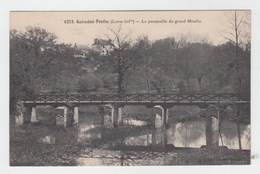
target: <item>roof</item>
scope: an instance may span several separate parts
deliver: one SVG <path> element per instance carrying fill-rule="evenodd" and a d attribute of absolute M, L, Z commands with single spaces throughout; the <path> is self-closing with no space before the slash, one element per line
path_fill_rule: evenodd
<path fill-rule="evenodd" d="M 94 39 L 94 43 L 91 45 L 110 45 L 114 46 L 112 43 L 111 39 L 106 40 L 102 39 L 96 39 L 98 38 Z"/>
<path fill-rule="evenodd" d="M 90 49 L 89 45 L 81 44 L 76 44 L 76 42 L 74 47 L 77 49 L 82 50 L 86 50 Z"/>

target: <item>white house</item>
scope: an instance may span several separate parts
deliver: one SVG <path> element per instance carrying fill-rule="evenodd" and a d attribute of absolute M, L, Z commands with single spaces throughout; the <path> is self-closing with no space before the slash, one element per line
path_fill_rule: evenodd
<path fill-rule="evenodd" d="M 106 40 L 102 39 L 98 39 L 96 38 L 95 37 L 94 42 L 91 47 L 93 50 L 98 52 L 102 55 L 107 55 L 116 47 L 113 44 L 111 39 Z"/>

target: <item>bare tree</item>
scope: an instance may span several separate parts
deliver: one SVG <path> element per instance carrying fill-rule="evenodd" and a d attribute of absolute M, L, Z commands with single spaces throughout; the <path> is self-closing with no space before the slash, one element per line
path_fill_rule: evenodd
<path fill-rule="evenodd" d="M 132 32 L 130 31 L 126 33 L 123 33 L 122 29 L 122 25 L 121 25 L 116 29 L 108 28 L 108 29 L 112 34 L 112 35 L 108 37 L 111 39 L 114 46 L 114 50 L 110 53 L 110 56 L 114 56 L 112 57 L 117 60 L 117 65 L 118 83 L 118 87 L 117 91 L 120 95 L 121 94 L 126 92 L 126 73 L 133 64 L 138 57 L 132 44 L 131 36 Z"/>
<path fill-rule="evenodd" d="M 251 16 L 249 11 L 235 11 L 233 12 L 227 16 L 227 23 L 225 26 L 225 30 L 222 31 L 222 35 L 225 39 L 234 44 L 235 48 L 234 59 L 234 67 L 236 76 L 238 83 L 238 89 L 239 93 L 243 93 L 243 80 L 245 80 L 245 78 L 249 78 L 248 75 L 250 73 L 246 73 L 246 71 L 249 71 L 249 62 L 251 61 L 246 60 L 245 53 L 244 55 L 244 50 L 249 51 L 250 51 L 250 38 L 251 40 L 250 33 L 250 20 L 247 18 Z M 240 126 L 238 122 L 237 127 L 239 147 L 241 150 L 242 148 L 240 130 Z M 240 107 L 238 104 L 237 109 L 237 117 L 239 117 L 240 113 Z"/>
<path fill-rule="evenodd" d="M 210 44 L 209 37 L 206 35 L 202 35 L 197 33 L 189 32 L 187 33 L 179 33 L 174 36 L 175 39 L 177 44 L 175 44 L 176 49 L 185 47 L 189 44 L 196 43 L 206 44 Z"/>
<path fill-rule="evenodd" d="M 235 48 L 234 59 L 234 63 L 235 67 L 236 77 L 238 81 L 238 89 L 241 94 L 243 90 L 243 81 L 244 67 L 243 63 L 245 62 L 245 58 L 242 53 L 242 51 L 246 49 L 250 49 L 250 38 L 251 40 L 250 33 L 250 25 L 251 23 L 249 19 L 248 21 L 248 15 L 250 18 L 250 12 L 248 11 L 235 11 L 227 15 L 227 22 L 224 26 L 225 29 L 221 31 L 222 36 L 227 40 L 232 43 L 234 44 Z"/>

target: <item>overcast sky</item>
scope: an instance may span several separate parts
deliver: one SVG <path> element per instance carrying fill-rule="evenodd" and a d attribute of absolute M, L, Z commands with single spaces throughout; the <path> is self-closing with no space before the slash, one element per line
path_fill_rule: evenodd
<path fill-rule="evenodd" d="M 130 21 L 130 23 L 122 23 L 122 29 L 123 33 L 127 33 L 131 30 L 133 39 L 137 38 L 140 35 L 147 35 L 150 40 L 154 40 L 169 37 L 183 33 L 195 33 L 207 36 L 215 45 L 223 42 L 225 38 L 221 37 L 220 30 L 225 29 L 223 28 L 228 22 L 227 17 L 232 11 L 136 11 L 138 12 L 130 11 L 121 12 L 119 12 L 10 12 L 10 29 L 16 29 L 23 32 L 27 26 L 38 26 L 44 28 L 58 36 L 58 42 L 83 44 L 87 44 L 92 45 L 94 38 L 101 38 L 106 39 L 108 35 L 112 33 L 107 29 L 110 28 L 116 29 L 120 25 L 117 23 L 111 23 L 112 21 L 123 20 Z M 84 20 L 93 23 L 77 23 L 77 20 L 80 21 Z M 65 20 L 73 20 L 74 23 L 65 23 Z M 187 23 L 190 19 L 197 23 Z M 184 23 L 179 23 L 179 21 L 183 21 L 187 21 Z M 170 24 L 170 20 L 174 22 Z M 101 23 L 105 21 L 109 23 Z M 142 23 L 146 21 L 148 23 Z"/>

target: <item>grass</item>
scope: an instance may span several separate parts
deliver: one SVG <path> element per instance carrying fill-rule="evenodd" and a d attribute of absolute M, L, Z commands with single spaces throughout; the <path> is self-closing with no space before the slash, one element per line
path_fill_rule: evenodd
<path fill-rule="evenodd" d="M 248 150 L 232 150 L 223 148 L 219 148 L 219 149 L 212 150 L 206 149 L 180 149 L 175 151 L 177 155 L 173 158 L 172 158 L 165 160 L 165 165 L 245 165 L 250 164 L 250 151 Z"/>
<path fill-rule="evenodd" d="M 77 156 L 80 150 L 80 146 L 77 142 L 77 128 L 70 128 L 66 129 L 62 127 L 60 127 L 49 125 L 39 125 L 27 124 L 22 127 L 12 126 L 10 130 L 10 166 L 50 166 L 75 165 L 74 156 Z M 55 144 L 49 144 L 39 142 L 40 139 L 50 135 L 55 138 Z"/>

